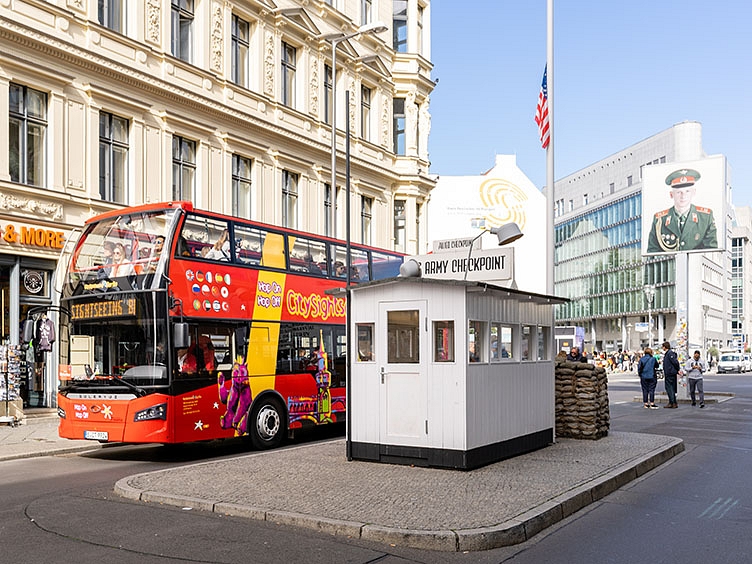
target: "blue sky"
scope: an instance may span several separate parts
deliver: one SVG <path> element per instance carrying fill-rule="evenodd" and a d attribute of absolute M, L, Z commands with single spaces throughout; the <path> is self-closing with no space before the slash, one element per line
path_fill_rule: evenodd
<path fill-rule="evenodd" d="M 558 179 L 687 119 L 703 125 L 703 143 L 706 154 L 726 154 L 732 169 L 733 204 L 752 205 L 752 118 L 747 108 L 752 69 L 752 4 L 747 0 L 673 0 L 617 2 L 598 0 L 554 0 L 555 175 Z M 546 153 L 540 146 L 533 118 L 546 57 L 546 0 L 432 0 L 432 78 L 440 80 L 430 99 L 432 119 L 429 146 L 432 173 L 442 175 L 476 175 L 492 168 L 495 154 L 516 154 L 518 167 L 540 188 L 545 184 Z"/>

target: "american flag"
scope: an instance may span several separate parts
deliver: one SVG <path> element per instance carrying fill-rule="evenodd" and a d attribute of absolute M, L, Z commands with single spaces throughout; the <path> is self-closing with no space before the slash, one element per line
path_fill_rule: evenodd
<path fill-rule="evenodd" d="M 550 140 L 548 110 L 547 68 L 546 66 L 544 73 L 538 100 L 535 117 L 535 121 L 538 126 L 542 148 L 546 149 L 548 147 Z"/>

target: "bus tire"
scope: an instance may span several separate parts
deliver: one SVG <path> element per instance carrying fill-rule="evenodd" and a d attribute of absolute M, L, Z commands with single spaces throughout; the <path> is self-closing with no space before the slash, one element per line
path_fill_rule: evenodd
<path fill-rule="evenodd" d="M 279 400 L 272 396 L 265 396 L 256 401 L 251 410 L 249 424 L 249 433 L 252 445 L 257 449 L 269 449 L 278 447 L 281 443 L 284 437 L 286 426 L 285 417 L 285 413 Z"/>

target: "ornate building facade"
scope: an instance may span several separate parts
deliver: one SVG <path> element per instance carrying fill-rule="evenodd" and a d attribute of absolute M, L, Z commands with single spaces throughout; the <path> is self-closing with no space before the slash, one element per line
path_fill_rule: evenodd
<path fill-rule="evenodd" d="M 198 207 L 319 234 L 344 236 L 346 124 L 350 131 L 352 240 L 410 253 L 426 242 L 424 208 L 434 181 L 429 174 L 428 143 L 432 82 L 430 55 L 430 0 L 0 0 L 0 273 L 3 307 L 1 339 L 17 343 L 17 326 L 34 306 L 55 305 L 54 272 L 65 244 L 88 217 L 123 206 L 177 199 L 192 200 Z M 55 378 L 49 369 L 35 399 L 40 405 L 54 402 Z M 332 113 L 337 124 L 337 187 L 331 191 Z M 336 77 L 332 77 L 332 45 L 336 43 Z"/>

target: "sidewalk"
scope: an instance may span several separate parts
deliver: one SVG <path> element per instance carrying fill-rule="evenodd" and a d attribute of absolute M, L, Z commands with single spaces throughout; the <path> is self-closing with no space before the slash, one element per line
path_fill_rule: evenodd
<path fill-rule="evenodd" d="M 685 449 L 682 440 L 670 437 L 612 431 L 608 436 L 597 441 L 562 439 L 545 448 L 468 472 L 346 460 L 344 439 L 255 453 L 230 459 L 206 462 L 126 477 L 115 483 L 115 492 L 128 499 L 179 506 L 316 530 L 334 535 L 438 551 L 475 551 L 518 544 L 657 467 Z M 100 449 L 99 442 L 62 440 L 57 435 L 57 416 L 54 409 L 28 414 L 23 424 L 15 427 L 0 424 L 0 460 Z"/>
<path fill-rule="evenodd" d="M 60 438 L 57 432 L 58 418 L 56 409 L 37 408 L 25 411 L 23 420 L 14 426 L 7 424 L 0 425 L 0 461 L 21 458 L 25 458 L 84 451 L 101 448 L 100 443 L 89 441 L 74 441 Z"/>

